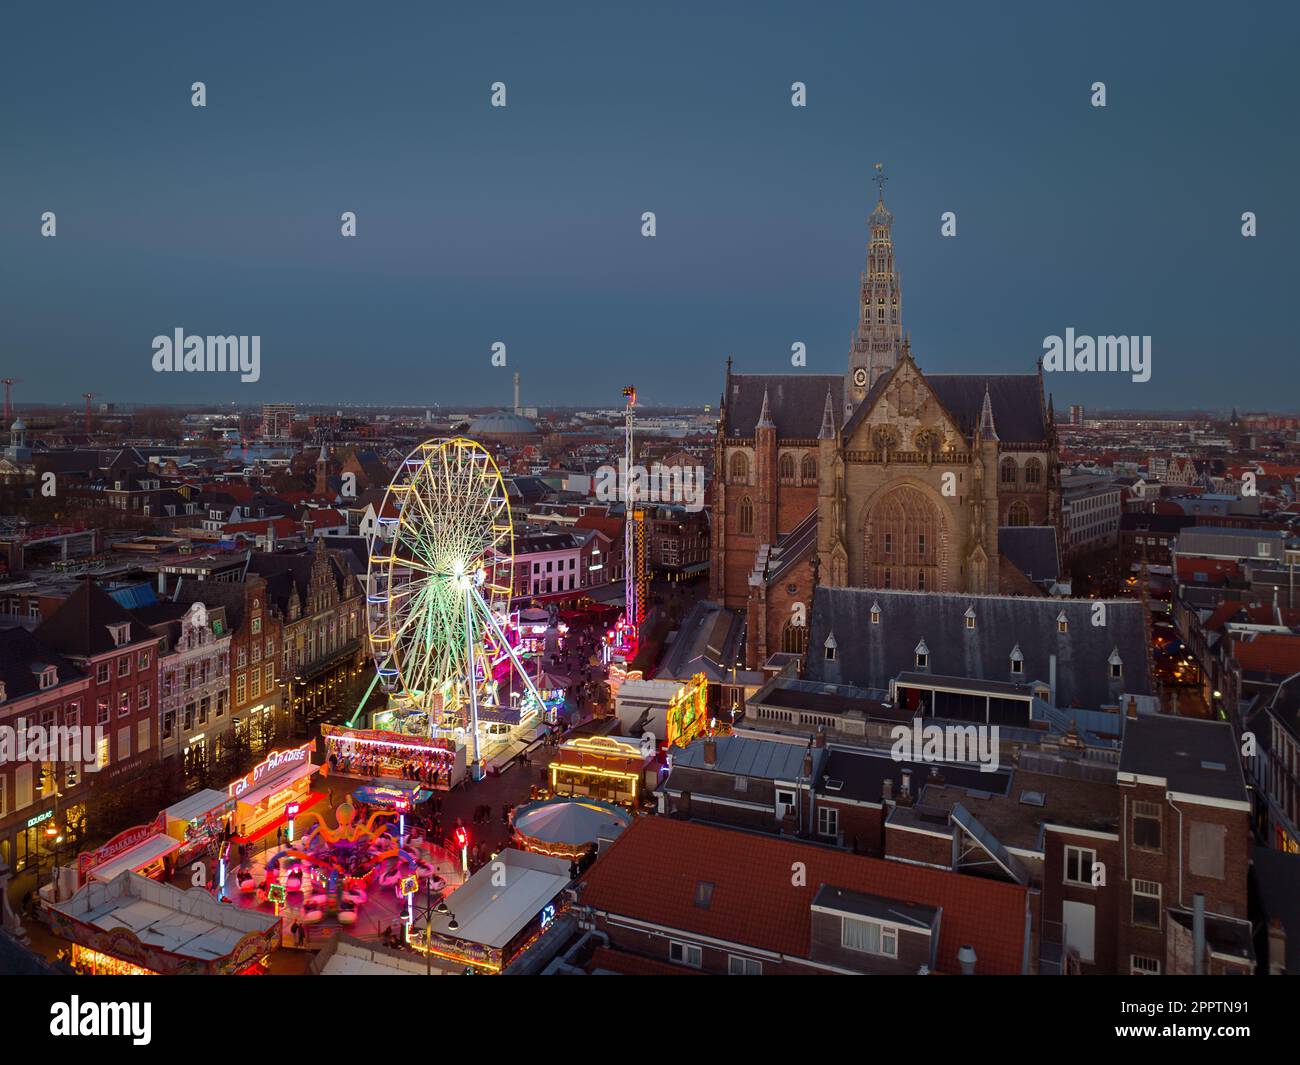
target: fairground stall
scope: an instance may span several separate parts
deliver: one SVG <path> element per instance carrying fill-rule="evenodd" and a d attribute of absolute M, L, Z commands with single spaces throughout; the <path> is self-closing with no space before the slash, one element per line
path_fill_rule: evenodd
<path fill-rule="evenodd" d="M 418 950 L 429 950 L 433 956 L 486 973 L 498 974 L 545 932 L 564 907 L 562 895 L 570 883 L 570 861 L 507 847 L 431 911 L 415 920 L 408 941 Z"/>
<path fill-rule="evenodd" d="M 635 805 L 644 786 L 655 786 L 657 774 L 657 752 L 652 746 L 645 750 L 638 741 L 610 736 L 582 736 L 567 741 L 560 746 L 550 768 L 550 789 L 554 795 L 590 797 L 625 806 Z"/>
<path fill-rule="evenodd" d="M 77 862 L 77 883 L 79 887 L 91 881 L 112 881 L 125 871 L 133 872 L 155 880 L 169 878 L 175 862 L 174 854 L 181 849 L 182 843 L 166 833 L 166 813 L 160 813 L 151 824 L 132 827 L 118 834 L 96 850 L 79 854 Z"/>
<path fill-rule="evenodd" d="M 175 855 L 175 865 L 180 866 L 216 846 L 224 829 L 232 822 L 238 802 L 226 792 L 214 789 L 204 789 L 172 805 L 164 811 L 166 834 L 181 844 Z"/>
<path fill-rule="evenodd" d="M 274 915 L 222 904 L 201 888 L 181 889 L 125 870 L 111 880 L 88 882 L 69 899 L 48 906 L 52 932 L 72 943 L 72 965 L 80 971 L 100 975 L 222 975 L 264 972 L 266 959 L 279 944 L 280 919 Z"/>
<path fill-rule="evenodd" d="M 447 791 L 459 784 L 467 774 L 466 748 L 449 738 L 414 735 L 388 731 L 355 729 L 332 725 L 321 725 L 321 731 L 325 746 L 325 764 L 328 775 L 368 779 L 385 778 L 415 781 L 432 790 Z"/>
<path fill-rule="evenodd" d="M 227 798 L 235 801 L 234 822 L 238 839 L 242 842 L 254 841 L 273 831 L 300 810 L 305 810 L 324 797 L 312 791 L 312 777 L 319 767 L 312 760 L 314 741 L 300 746 L 273 752 L 247 774 L 227 786 Z"/>

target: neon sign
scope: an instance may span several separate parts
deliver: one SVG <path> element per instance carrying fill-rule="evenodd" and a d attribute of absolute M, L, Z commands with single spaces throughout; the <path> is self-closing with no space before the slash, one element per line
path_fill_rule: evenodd
<path fill-rule="evenodd" d="M 250 788 L 291 767 L 308 762 L 311 751 L 314 747 L 314 742 L 309 742 L 297 748 L 273 752 L 261 763 L 254 767 L 252 771 L 228 786 L 228 796 L 238 797 Z"/>
<path fill-rule="evenodd" d="M 696 674 L 671 697 L 666 716 L 667 736 L 670 745 L 685 747 L 707 731 L 709 723 L 707 708 L 707 676 L 701 672 Z"/>

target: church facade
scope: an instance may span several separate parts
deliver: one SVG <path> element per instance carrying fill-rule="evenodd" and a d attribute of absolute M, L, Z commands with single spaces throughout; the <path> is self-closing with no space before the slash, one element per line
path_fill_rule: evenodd
<path fill-rule="evenodd" d="M 893 219 L 880 196 L 869 218 L 870 236 L 860 286 L 858 318 L 845 374 L 738 374 L 728 365 L 715 444 L 710 597 L 747 616 L 746 665 L 755 669 L 777 652 L 802 653 L 807 641 L 807 616 L 815 584 L 940 592 L 1043 594 L 998 551 L 1000 527 L 1060 525 L 1059 468 L 1051 402 L 1045 399 L 1041 371 L 1021 374 L 926 374 L 919 368 L 903 328 L 900 279 L 894 260 Z"/>

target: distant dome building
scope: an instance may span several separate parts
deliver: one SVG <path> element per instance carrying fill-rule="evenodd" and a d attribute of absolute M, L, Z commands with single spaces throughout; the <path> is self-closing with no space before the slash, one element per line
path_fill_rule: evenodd
<path fill-rule="evenodd" d="M 539 432 L 536 423 L 521 414 L 520 397 L 520 374 L 514 373 L 514 388 L 515 402 L 513 411 L 497 411 L 482 415 L 474 419 L 470 425 L 470 433 L 472 437 L 510 443 L 520 443 L 535 437 Z"/>

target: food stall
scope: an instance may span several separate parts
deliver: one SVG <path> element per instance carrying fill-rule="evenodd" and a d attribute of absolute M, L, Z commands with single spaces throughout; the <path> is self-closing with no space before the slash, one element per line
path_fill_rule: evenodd
<path fill-rule="evenodd" d="M 225 792 L 215 789 L 204 789 L 168 807 L 164 812 L 166 820 L 166 834 L 182 843 L 175 856 L 175 864 L 180 865 L 202 854 L 217 842 L 236 810 L 236 800 Z"/>
<path fill-rule="evenodd" d="M 234 825 L 241 841 L 255 840 L 272 831 L 286 820 L 286 810 L 292 803 L 305 810 L 323 797 L 312 792 L 312 777 L 319 767 L 311 759 L 315 742 L 308 742 L 298 747 L 273 752 L 247 774 L 227 786 L 227 797 L 235 802 Z"/>
<path fill-rule="evenodd" d="M 174 867 L 174 855 L 181 847 L 181 842 L 166 833 L 166 813 L 161 811 L 154 822 L 125 830 L 94 851 L 81 853 L 77 860 L 77 885 L 83 886 L 92 880 L 101 881 L 112 880 L 123 872 L 134 872 L 157 881 L 167 878 Z"/>
<path fill-rule="evenodd" d="M 657 753 L 655 749 L 644 750 L 638 742 L 623 738 L 607 736 L 582 736 L 565 742 L 559 747 L 555 760 L 550 764 L 551 791 L 554 795 L 591 797 L 624 806 L 635 805 L 643 786 L 653 787 L 657 773 Z"/>

